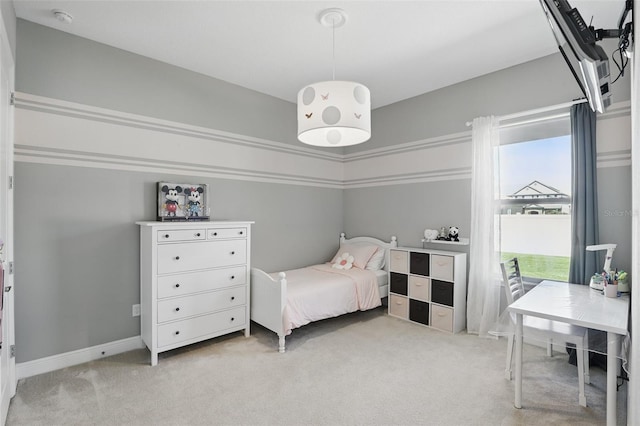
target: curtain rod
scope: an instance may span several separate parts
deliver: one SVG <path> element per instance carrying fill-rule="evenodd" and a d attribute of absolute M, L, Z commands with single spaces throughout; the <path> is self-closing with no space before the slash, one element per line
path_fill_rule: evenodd
<path fill-rule="evenodd" d="M 551 111 L 564 108 L 568 108 L 574 105 L 586 102 L 588 101 L 585 99 L 580 99 L 561 104 L 529 110 L 497 117 L 499 121 L 508 120 L 537 114 Z M 468 127 L 472 125 L 472 122 L 466 122 L 466 126 Z"/>

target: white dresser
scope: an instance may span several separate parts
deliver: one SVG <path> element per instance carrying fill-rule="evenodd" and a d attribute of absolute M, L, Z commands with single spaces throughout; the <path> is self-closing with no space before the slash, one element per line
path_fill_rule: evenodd
<path fill-rule="evenodd" d="M 204 340 L 240 330 L 248 337 L 250 332 L 249 308 L 250 304 L 250 268 L 251 222 L 209 221 L 203 222 L 136 222 L 140 227 L 141 323 L 142 340 L 151 352 L 151 365 L 157 365 L 159 353 Z"/>

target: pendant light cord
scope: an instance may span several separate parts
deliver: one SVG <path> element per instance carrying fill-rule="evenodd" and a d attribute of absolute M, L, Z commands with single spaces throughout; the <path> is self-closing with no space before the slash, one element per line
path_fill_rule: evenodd
<path fill-rule="evenodd" d="M 335 17 L 332 21 L 332 58 L 333 64 L 332 75 L 334 82 L 335 80 Z"/>

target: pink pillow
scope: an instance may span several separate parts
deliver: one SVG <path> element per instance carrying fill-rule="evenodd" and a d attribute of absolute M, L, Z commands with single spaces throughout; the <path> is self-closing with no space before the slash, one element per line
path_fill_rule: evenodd
<path fill-rule="evenodd" d="M 349 244 L 341 245 L 337 253 L 334 257 L 331 263 L 335 263 L 339 257 L 343 256 L 343 253 L 347 253 L 354 257 L 353 265 L 358 268 L 365 269 L 366 265 L 378 248 L 376 245 Z"/>

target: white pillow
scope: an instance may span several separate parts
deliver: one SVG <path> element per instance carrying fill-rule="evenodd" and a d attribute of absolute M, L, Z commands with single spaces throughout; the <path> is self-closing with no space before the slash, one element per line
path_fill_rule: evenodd
<path fill-rule="evenodd" d="M 333 268 L 338 269 L 348 270 L 352 268 L 354 259 L 354 257 L 349 254 L 350 253 L 344 252 L 341 256 L 336 259 L 332 265 Z"/>
<path fill-rule="evenodd" d="M 384 268 L 385 262 L 385 251 L 382 247 L 378 247 L 377 250 L 370 259 L 367 264 L 365 269 L 370 270 L 380 270 Z"/>
<path fill-rule="evenodd" d="M 348 253 L 350 255 L 354 257 L 353 266 L 364 270 L 367 264 L 378 248 L 378 245 L 358 244 L 342 244 L 337 253 L 334 257 L 331 263 L 335 263 L 344 253 Z"/>

